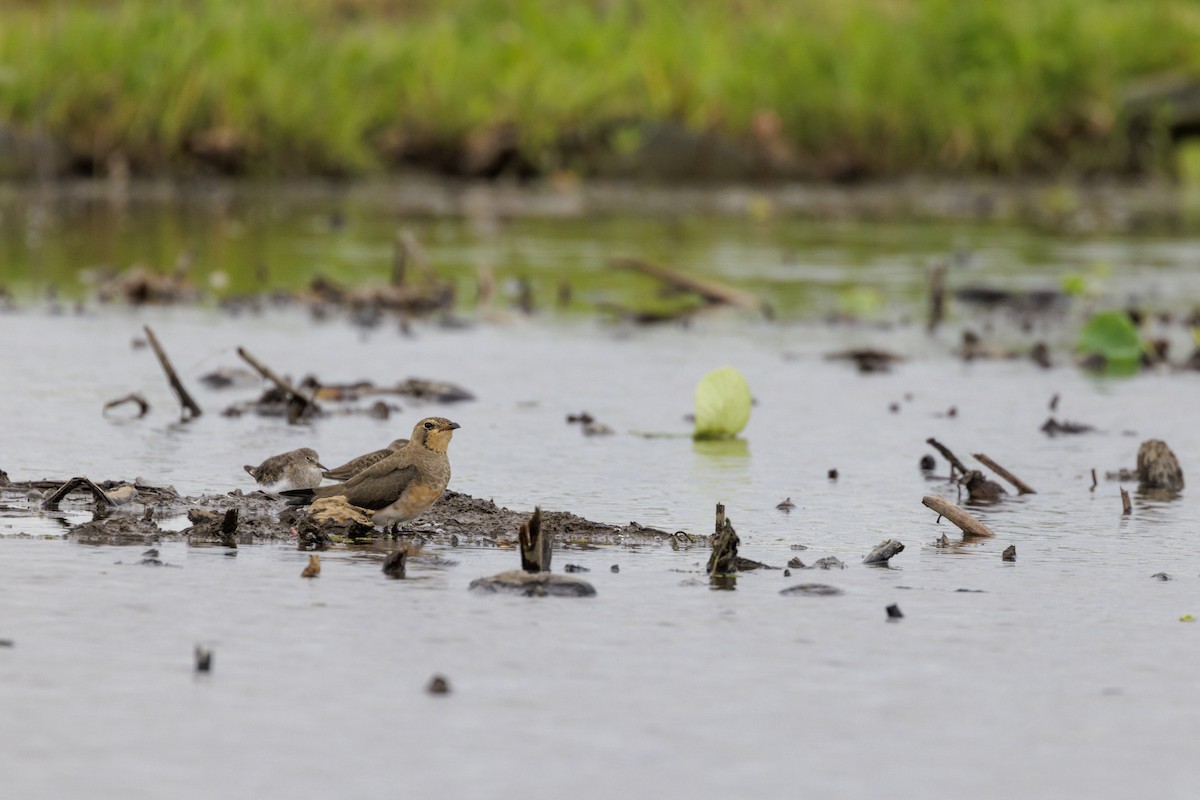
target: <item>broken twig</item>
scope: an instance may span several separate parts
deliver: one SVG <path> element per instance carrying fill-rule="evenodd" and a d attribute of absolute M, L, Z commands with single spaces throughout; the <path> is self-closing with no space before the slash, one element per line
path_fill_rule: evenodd
<path fill-rule="evenodd" d="M 57 509 L 59 504 L 67 495 L 76 490 L 82 488 L 86 489 L 92 493 L 96 501 L 98 507 L 110 508 L 115 504 L 102 489 L 86 477 L 79 476 L 71 478 L 43 501 L 43 509 Z"/>
<path fill-rule="evenodd" d="M 947 461 L 951 464 L 952 468 L 957 469 L 959 473 L 965 475 L 968 471 L 964 464 L 947 448 L 935 439 L 931 437 L 926 440 L 926 442 L 940 452 Z M 953 478 L 953 469 L 951 475 Z"/>
<path fill-rule="evenodd" d="M 184 421 L 201 416 L 202 412 L 198 405 L 184 387 L 152 329 L 148 326 L 144 326 L 144 332 L 167 377 L 169 384 L 179 400 L 182 412 L 180 418 Z"/>
<path fill-rule="evenodd" d="M 136 404 L 138 408 L 136 418 L 140 418 L 144 416 L 148 413 L 150 406 L 143 396 L 137 393 L 132 393 L 107 402 L 103 407 L 102 413 L 106 413 L 110 410 L 118 406 L 128 403 Z"/>
<path fill-rule="evenodd" d="M 1123 487 L 1120 488 L 1120 493 L 1123 509 L 1123 516 L 1128 516 L 1132 514 L 1132 508 L 1130 496 L 1127 490 Z"/>
<path fill-rule="evenodd" d="M 1018 490 L 1019 494 L 1036 494 L 1035 490 L 1019 478 L 986 455 L 981 453 L 974 453 L 972 456 L 982 463 L 1002 478 L 1011 484 Z"/>
<path fill-rule="evenodd" d="M 300 419 L 310 414 L 320 414 L 321 410 L 315 401 L 303 394 L 292 384 L 279 376 L 252 356 L 242 347 L 237 347 L 237 354 L 264 378 L 271 382 L 301 406 Z"/>
<path fill-rule="evenodd" d="M 769 307 L 765 301 L 749 292 L 745 292 L 713 280 L 699 277 L 686 272 L 642 259 L 622 256 L 610 258 L 610 264 L 615 268 L 632 270 L 654 278 L 672 286 L 698 295 L 710 303 L 769 313 Z"/>
<path fill-rule="evenodd" d="M 968 512 L 946 499 L 939 496 L 925 496 L 922 501 L 924 505 L 930 508 L 960 528 L 964 534 L 989 537 L 995 535 L 986 525 Z"/>

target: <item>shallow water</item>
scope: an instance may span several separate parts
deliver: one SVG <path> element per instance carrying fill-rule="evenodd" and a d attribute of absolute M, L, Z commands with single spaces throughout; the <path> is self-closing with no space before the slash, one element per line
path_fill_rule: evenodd
<path fill-rule="evenodd" d="M 1130 380 L 1094 378 L 1065 365 L 1043 372 L 1026 360 L 964 364 L 950 358 L 954 329 L 929 339 L 917 326 L 838 326 L 714 316 L 687 328 L 622 329 L 582 316 L 490 321 L 456 332 L 420 323 L 408 337 L 386 324 L 370 331 L 288 310 L 233 318 L 205 309 L 123 311 L 89 306 L 80 317 L 29 306 L 0 316 L 4 392 L 0 393 L 0 465 L 14 480 L 79 475 L 168 483 L 187 494 L 252 488 L 240 465 L 305 444 L 335 463 L 405 434 L 418 416 L 441 413 L 463 424 L 452 445 L 453 488 L 515 508 L 567 509 L 596 520 L 707 533 L 715 501 L 724 501 L 748 556 L 775 565 L 837 555 L 847 570 L 745 573 L 731 591 L 712 591 L 704 577 L 705 548 L 559 549 L 554 565 L 583 564 L 599 594 L 591 600 L 523 599 L 468 594 L 469 581 L 517 565 L 512 550 L 430 547 L 456 566 L 411 565 L 407 581 L 384 579 L 376 551 L 330 550 L 316 581 L 297 577 L 308 556 L 283 545 L 223 549 L 162 545 L 163 568 L 137 565 L 142 548 L 90 547 L 63 541 L 59 516 L 0 516 L 0 637 L 15 644 L 0 648 L 0 765 L 6 797 L 417 796 L 459 797 L 770 796 L 1193 797 L 1198 778 L 1190 748 L 1200 731 L 1200 686 L 1192 679 L 1199 628 L 1178 618 L 1200 612 L 1200 568 L 1193 545 L 1200 511 L 1193 491 L 1169 502 L 1136 497 L 1134 515 L 1122 519 L 1116 482 L 1089 491 L 1091 471 L 1131 466 L 1142 439 L 1164 437 L 1193 481 L 1200 431 L 1191 421 L 1200 373 L 1146 374 Z M 289 428 L 282 420 L 221 417 L 219 410 L 257 390 L 206 390 L 196 376 L 237 362 L 238 344 L 281 372 L 384 383 L 412 375 L 455 381 L 476 393 L 477 401 L 450 406 L 409 404 L 386 422 L 352 415 Z M 964 457 L 984 451 L 1039 490 L 977 512 L 998 536 L 938 550 L 931 542 L 956 530 L 920 505 L 923 494 L 954 492 L 916 469 L 932 435 Z M 758 401 L 741 443 L 699 446 L 687 438 L 643 439 L 630 431 L 687 433 L 692 388 L 703 372 L 728 363 L 744 371 Z M 153 355 L 129 342 L 151 323 L 206 413 L 184 426 Z M 890 374 L 863 376 L 824 353 L 860 343 L 887 346 L 911 357 Z M 1181 259 L 1155 273 L 1180 306 L 1192 300 L 1187 243 L 1158 243 Z M 1038 431 L 1057 392 L 1060 417 L 1095 424 L 1097 434 L 1049 438 Z M 102 417 L 103 401 L 140 390 L 153 406 L 145 420 Z M 884 537 L 906 543 L 889 570 L 862 566 L 860 558 Z M 586 409 L 618 434 L 587 439 L 564 417 Z M 820 582 L 844 589 L 839 597 L 779 596 L 783 586 Z M 191 649 L 197 641 L 215 649 L 213 673 L 194 676 Z M 428 696 L 423 686 L 439 671 L 452 683 L 449 697 Z M 1048 331 L 996 333 L 1022 345 Z M 920 285 L 920 265 L 910 264 L 898 280 Z M 883 608 L 898 602 L 906 617 L 888 624 Z M 1029 268 L 1013 280 L 1034 285 L 1044 276 Z M 844 268 L 845 252 L 835 247 L 829 274 Z M 788 495 L 798 506 L 789 515 L 774 509 Z M 914 304 L 893 309 L 892 318 L 919 314 Z M 1059 242 L 1052 253 L 1100 245 Z M 1019 551 L 1015 564 L 999 559 L 1008 544 Z"/>

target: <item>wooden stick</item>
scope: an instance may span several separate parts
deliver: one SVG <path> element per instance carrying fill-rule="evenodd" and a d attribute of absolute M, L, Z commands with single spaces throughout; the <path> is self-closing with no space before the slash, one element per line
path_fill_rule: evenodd
<path fill-rule="evenodd" d="M 552 537 L 543 533 L 540 528 L 541 516 L 540 507 L 535 507 L 535 511 L 528 521 L 521 524 L 518 535 L 522 568 L 526 573 L 550 572 L 552 550 Z"/>
<path fill-rule="evenodd" d="M 147 339 L 155 353 L 167 377 L 169 384 L 179 400 L 181 407 L 181 417 L 184 421 L 201 416 L 202 412 L 198 405 L 184 387 L 152 329 L 148 325 L 144 327 Z"/>
<path fill-rule="evenodd" d="M 414 234 L 407 230 L 397 233 L 394 245 L 392 283 L 395 287 L 403 284 L 407 277 L 407 266 L 410 261 L 414 263 L 420 272 L 423 279 L 427 281 L 433 277 L 431 263 L 427 253 Z"/>
<path fill-rule="evenodd" d="M 111 508 L 114 504 L 102 489 L 89 479 L 81 476 L 72 478 L 63 484 L 52 494 L 44 500 L 42 504 L 44 509 L 57 509 L 60 502 L 69 494 L 79 488 L 84 488 L 92 493 L 98 507 Z"/>
<path fill-rule="evenodd" d="M 1123 508 L 1123 516 L 1128 516 L 1132 514 L 1132 508 L 1130 496 L 1127 490 L 1123 487 L 1120 487 L 1120 492 Z"/>
<path fill-rule="evenodd" d="M 1094 492 L 1098 484 L 1097 473 L 1095 468 L 1092 468 L 1091 471 L 1092 483 L 1089 491 Z"/>
<path fill-rule="evenodd" d="M 253 357 L 242 347 L 237 347 L 237 354 L 255 369 L 261 376 L 275 384 L 279 389 L 294 398 L 304 406 L 306 413 L 321 413 L 321 409 L 314 400 L 306 396 L 290 383 L 277 375 L 271 370 Z"/>
<path fill-rule="evenodd" d="M 745 292 L 719 282 L 695 276 L 663 265 L 632 257 L 619 256 L 610 259 L 610 265 L 616 268 L 636 271 L 678 288 L 698 294 L 710 303 L 728 305 L 740 308 L 768 312 L 770 307 L 760 298 L 751 293 Z"/>
<path fill-rule="evenodd" d="M 938 450 L 949 463 L 961 473 L 965 475 L 968 471 L 964 464 L 947 448 L 935 439 L 931 437 L 926 440 L 928 444 Z"/>
<path fill-rule="evenodd" d="M 930 333 L 935 332 L 944 317 L 944 287 L 945 265 L 938 263 L 932 268 L 930 276 L 930 313 L 928 327 Z"/>
<path fill-rule="evenodd" d="M 922 501 L 924 505 L 930 508 L 957 526 L 965 534 L 988 537 L 994 536 L 993 532 L 984 524 L 968 512 L 946 499 L 939 496 L 925 496 Z"/>
<path fill-rule="evenodd" d="M 978 460 L 1016 488 L 1020 494 L 1036 494 L 1035 490 L 1012 473 L 998 464 L 986 455 L 981 453 L 976 453 L 972 456 Z"/>

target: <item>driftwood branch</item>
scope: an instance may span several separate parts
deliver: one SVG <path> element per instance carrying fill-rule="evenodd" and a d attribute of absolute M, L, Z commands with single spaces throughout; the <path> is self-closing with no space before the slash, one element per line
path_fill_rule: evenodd
<path fill-rule="evenodd" d="M 939 496 L 926 496 L 922 499 L 923 504 L 947 519 L 958 527 L 965 534 L 988 537 L 994 536 L 993 532 L 983 523 L 968 512 L 946 499 Z"/>
<path fill-rule="evenodd" d="M 280 377 L 252 356 L 243 347 L 237 347 L 237 354 L 264 378 L 271 382 L 294 401 L 300 404 L 302 408 L 299 417 L 303 417 L 311 413 L 316 415 L 322 412 L 314 400 L 304 394 L 288 381 Z"/>
<path fill-rule="evenodd" d="M 169 384 L 179 400 L 182 411 L 181 417 L 184 421 L 201 416 L 202 411 L 183 385 L 152 329 L 148 326 L 144 326 L 144 332 L 167 377 Z"/>
<path fill-rule="evenodd" d="M 148 413 L 150 406 L 143 396 L 137 393 L 132 393 L 107 402 L 103 407 L 103 413 L 107 413 L 109 410 L 126 403 L 133 403 L 137 405 L 138 411 L 135 418 L 140 418 L 144 416 Z"/>
<path fill-rule="evenodd" d="M 541 516 L 540 507 L 535 507 L 535 511 L 528 521 L 521 524 L 518 536 L 519 540 L 522 569 L 526 572 L 533 573 L 550 571 L 552 551 L 552 537 L 541 530 Z"/>
<path fill-rule="evenodd" d="M 45 499 L 42 504 L 45 509 L 57 509 L 60 502 L 70 493 L 81 488 L 86 489 L 93 494 L 98 507 L 108 508 L 115 505 L 103 490 L 88 478 L 80 476 L 72 478 L 63 484 L 52 494 Z"/>
<path fill-rule="evenodd" d="M 659 264 L 638 258 L 619 256 L 610 259 L 610 265 L 616 268 L 632 270 L 659 280 L 676 288 L 694 293 L 713 304 L 727 305 L 744 309 L 761 311 L 769 314 L 770 309 L 766 302 L 755 295 L 707 278 L 703 278 Z"/>
<path fill-rule="evenodd" d="M 1123 516 L 1128 516 L 1132 514 L 1132 510 L 1131 499 L 1128 491 L 1123 487 L 1120 488 L 1120 493 L 1123 509 Z"/>
<path fill-rule="evenodd" d="M 953 468 L 957 469 L 960 474 L 966 474 L 968 470 L 955 454 L 935 439 L 931 437 L 926 440 L 928 444 L 940 452 Z"/>
<path fill-rule="evenodd" d="M 973 453 L 973 457 L 982 463 L 1002 478 L 1011 484 L 1018 490 L 1019 494 L 1036 494 L 1035 490 L 1019 478 L 986 455 L 981 453 Z"/>

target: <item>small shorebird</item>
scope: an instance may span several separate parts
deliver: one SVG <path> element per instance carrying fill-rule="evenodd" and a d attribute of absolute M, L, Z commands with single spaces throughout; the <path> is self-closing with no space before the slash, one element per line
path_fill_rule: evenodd
<path fill-rule="evenodd" d="M 327 470 L 323 473 L 324 477 L 339 481 L 347 480 L 359 472 L 401 449 L 408 443 L 409 439 L 401 438 L 395 440 L 384 448 L 357 457 L 338 467 Z"/>
<path fill-rule="evenodd" d="M 256 467 L 245 465 L 244 470 L 253 477 L 263 490 L 270 492 L 277 492 L 300 489 L 310 489 L 321 484 L 323 467 L 320 463 L 318 453 L 310 448 L 300 448 L 289 452 L 269 457 Z"/>
<path fill-rule="evenodd" d="M 418 421 L 406 445 L 357 473 L 343 483 L 317 488 L 285 492 L 291 505 L 306 505 L 315 499 L 342 496 L 351 505 L 374 511 L 373 520 L 378 527 L 396 527 L 417 517 L 433 505 L 446 489 L 451 473 L 447 450 L 454 432 L 460 425 L 442 417 L 431 417 Z"/>

